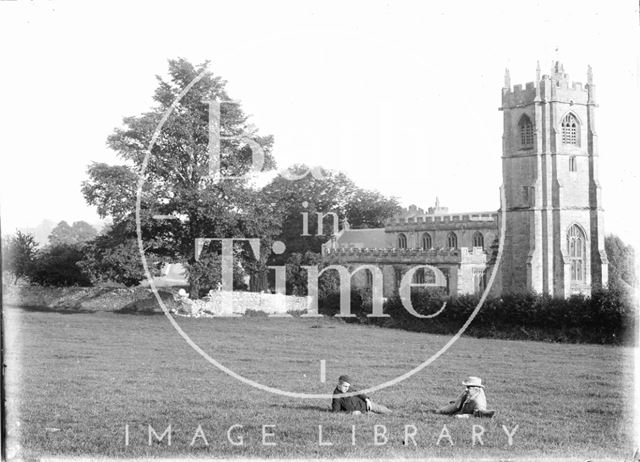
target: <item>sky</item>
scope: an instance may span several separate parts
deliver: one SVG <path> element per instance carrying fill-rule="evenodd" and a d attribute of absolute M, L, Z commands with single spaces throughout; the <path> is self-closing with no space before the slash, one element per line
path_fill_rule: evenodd
<path fill-rule="evenodd" d="M 99 222 L 96 211 L 86 205 L 79 190 L 90 162 L 120 163 L 105 141 L 125 116 L 138 115 L 151 107 L 157 75 L 166 75 L 168 58 L 184 57 L 195 63 L 211 60 L 211 71 L 227 80 L 230 97 L 240 101 L 261 133 L 275 135 L 274 155 L 280 169 L 297 162 L 343 170 L 360 186 L 398 197 L 403 205 L 431 206 L 436 197 L 453 212 L 498 210 L 501 179 L 502 113 L 498 110 L 505 69 L 510 69 L 512 85 L 535 80 L 537 60 L 546 74 L 554 60 L 560 60 L 573 81 L 586 82 L 587 65 L 592 65 L 599 106 L 596 112 L 606 233 L 614 233 L 640 248 L 633 197 L 638 197 L 640 72 L 638 3 L 633 1 L 494 1 L 482 2 L 350 1 L 68 2 L 54 1 L 0 1 L 0 83 L 1 213 L 3 233 L 37 225 L 42 219 Z"/>

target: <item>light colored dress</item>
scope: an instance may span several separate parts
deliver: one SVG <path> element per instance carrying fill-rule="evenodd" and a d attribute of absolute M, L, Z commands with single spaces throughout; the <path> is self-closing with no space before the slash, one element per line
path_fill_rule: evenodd
<path fill-rule="evenodd" d="M 473 414 L 475 410 L 482 411 L 487 411 L 487 403 L 485 394 L 483 388 L 479 387 L 470 387 L 462 393 L 456 400 L 445 406 L 437 410 L 436 413 L 441 414 Z"/>

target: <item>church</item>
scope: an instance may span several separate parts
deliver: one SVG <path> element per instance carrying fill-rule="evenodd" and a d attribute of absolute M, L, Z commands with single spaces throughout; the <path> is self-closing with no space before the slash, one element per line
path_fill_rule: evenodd
<path fill-rule="evenodd" d="M 491 290 L 492 295 L 529 292 L 541 293 L 564 298 L 577 293 L 590 294 L 592 290 L 607 285 L 608 266 L 604 246 L 603 210 L 601 204 L 601 190 L 598 180 L 598 157 L 595 119 L 596 97 L 591 68 L 587 68 L 587 83 L 571 82 L 561 63 L 555 62 L 549 74 L 542 75 L 538 64 L 535 82 L 511 86 L 508 69 L 502 90 L 503 136 L 502 162 L 504 203 L 498 211 L 451 213 L 436 200 L 435 206 L 424 210 L 413 205 L 387 221 L 382 229 L 351 229 L 347 224 L 322 247 L 323 262 L 348 266 L 352 272 L 361 265 L 375 265 L 383 271 L 383 296 L 388 297 L 397 292 L 404 274 L 412 267 L 425 264 L 438 268 L 445 277 L 448 295 L 482 293 L 493 270 L 497 271 Z M 373 285 L 373 273 L 367 269 L 353 273 L 352 287 L 368 288 Z M 412 281 L 417 284 L 435 282 L 435 274 L 427 269 L 415 271 Z M 503 215 L 505 232 L 501 260 L 496 266 Z"/>

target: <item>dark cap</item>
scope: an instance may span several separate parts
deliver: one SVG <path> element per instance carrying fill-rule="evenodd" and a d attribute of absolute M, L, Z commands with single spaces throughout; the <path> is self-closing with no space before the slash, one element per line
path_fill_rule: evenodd
<path fill-rule="evenodd" d="M 349 376 L 347 375 L 341 375 L 338 380 L 340 382 L 345 382 L 351 384 L 352 382 Z"/>

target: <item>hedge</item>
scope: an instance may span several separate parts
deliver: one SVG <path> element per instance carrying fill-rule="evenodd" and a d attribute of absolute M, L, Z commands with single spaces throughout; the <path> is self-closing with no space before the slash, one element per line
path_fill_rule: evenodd
<path fill-rule="evenodd" d="M 466 331 L 466 336 L 575 343 L 634 344 L 638 320 L 635 301 L 630 293 L 616 289 L 607 289 L 594 292 L 591 296 L 575 295 L 566 299 L 531 293 L 505 295 L 499 298 L 488 298 Z M 418 318 L 406 311 L 398 295 L 388 299 L 384 305 L 384 314 L 390 314 L 389 318 L 378 318 L 366 317 L 371 311 L 370 295 L 365 292 L 354 290 L 351 295 L 351 312 L 358 316 L 347 321 L 420 332 L 451 335 L 457 333 L 479 302 L 479 296 L 473 295 L 449 297 L 424 291 L 412 293 L 412 305 L 418 314 L 431 314 L 437 312 L 445 301 L 448 305 L 437 317 L 427 319 Z M 339 315 L 339 295 L 333 292 L 319 301 L 320 312 L 327 315 Z"/>

